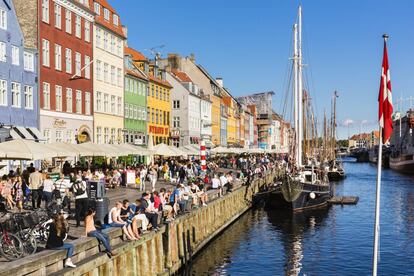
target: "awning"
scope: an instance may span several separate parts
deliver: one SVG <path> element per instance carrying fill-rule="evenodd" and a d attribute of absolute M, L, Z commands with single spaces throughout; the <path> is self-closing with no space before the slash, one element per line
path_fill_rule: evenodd
<path fill-rule="evenodd" d="M 32 135 L 35 139 L 36 140 L 45 141 L 46 139 L 44 137 L 37 128 L 33 127 L 29 127 L 28 129 L 27 127 L 28 132 L 32 134 Z"/>
<path fill-rule="evenodd" d="M 25 139 L 25 138 L 21 132 L 20 134 L 20 131 L 16 129 L 12 128 L 10 130 L 10 136 L 15 140 L 21 139 Z"/>
<path fill-rule="evenodd" d="M 25 127 L 17 126 L 13 128 L 17 129 L 22 135 L 23 133 L 24 139 L 30 140 L 34 140 L 34 137 L 27 131 Z"/>

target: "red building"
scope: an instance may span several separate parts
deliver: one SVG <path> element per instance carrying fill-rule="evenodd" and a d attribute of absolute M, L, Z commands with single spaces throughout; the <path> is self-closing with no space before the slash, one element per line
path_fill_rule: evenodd
<path fill-rule="evenodd" d="M 38 1 L 39 43 L 40 62 L 39 83 L 40 115 L 40 128 L 47 141 L 83 142 L 92 140 L 93 134 L 93 68 L 92 64 L 93 58 L 93 27 L 94 17 L 92 0 L 26 0 L 30 1 Z"/>

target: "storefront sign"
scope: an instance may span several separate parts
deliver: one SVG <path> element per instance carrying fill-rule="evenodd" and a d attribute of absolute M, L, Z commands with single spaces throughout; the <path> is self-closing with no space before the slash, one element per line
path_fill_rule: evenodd
<path fill-rule="evenodd" d="M 167 135 L 169 133 L 169 129 L 167 128 L 160 127 L 154 126 L 149 126 L 149 133 L 156 134 Z"/>
<path fill-rule="evenodd" d="M 55 118 L 53 123 L 53 127 L 56 128 L 66 128 L 66 121 L 62 119 Z"/>
<path fill-rule="evenodd" d="M 180 131 L 178 130 L 171 130 L 171 137 L 174 138 L 179 138 L 180 136 Z"/>

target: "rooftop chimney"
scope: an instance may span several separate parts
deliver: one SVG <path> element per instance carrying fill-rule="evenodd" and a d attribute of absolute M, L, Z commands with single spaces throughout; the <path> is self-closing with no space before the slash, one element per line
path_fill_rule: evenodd
<path fill-rule="evenodd" d="M 223 79 L 221 77 L 217 77 L 219 78 L 216 78 L 216 81 L 221 88 L 223 88 Z"/>
<path fill-rule="evenodd" d="M 189 58 L 194 64 L 195 62 L 195 57 L 194 53 L 191 53 Z"/>

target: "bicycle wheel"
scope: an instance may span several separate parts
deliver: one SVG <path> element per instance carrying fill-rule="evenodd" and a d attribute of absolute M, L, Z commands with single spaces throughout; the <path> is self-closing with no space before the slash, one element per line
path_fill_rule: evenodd
<path fill-rule="evenodd" d="M 12 261 L 20 258 L 24 255 L 23 248 L 23 243 L 19 237 L 13 234 L 7 233 L 5 233 L 0 236 L 0 255 L 1 255 L 6 259 L 10 261 Z"/>
<path fill-rule="evenodd" d="M 37 249 L 37 242 L 35 236 L 28 230 L 24 230 L 19 233 L 19 236 L 23 243 L 23 247 L 24 255 L 30 255 L 36 253 Z"/>

